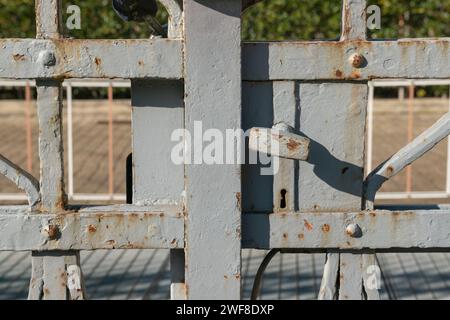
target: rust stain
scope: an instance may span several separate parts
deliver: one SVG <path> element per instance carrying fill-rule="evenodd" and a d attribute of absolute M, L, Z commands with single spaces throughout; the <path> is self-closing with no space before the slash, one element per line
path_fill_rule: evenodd
<path fill-rule="evenodd" d="M 287 144 L 287 148 L 291 151 L 294 151 L 298 149 L 301 145 L 300 143 L 295 141 L 296 140 L 290 139 L 289 140 Z"/>
<path fill-rule="evenodd" d="M 144 64 L 145 63 L 141 60 L 139 60 L 138 63 L 139 66 L 143 66 Z"/>
<path fill-rule="evenodd" d="M 361 78 L 361 75 L 359 71 L 353 71 L 350 76 L 349 78 L 352 79 L 357 79 Z"/>
<path fill-rule="evenodd" d="M 21 61 L 27 60 L 25 58 L 25 55 L 21 54 L 15 54 L 14 53 L 13 58 L 16 62 Z"/>
<path fill-rule="evenodd" d="M 298 235 L 298 237 L 300 240 L 304 240 L 304 234 L 302 233 Z"/>
<path fill-rule="evenodd" d="M 95 233 L 97 230 L 96 226 L 95 226 L 91 224 L 88 226 L 88 231 L 91 233 Z"/>
<path fill-rule="evenodd" d="M 310 223 L 305 219 L 304 220 L 304 225 L 307 230 L 311 231 L 313 229 L 313 225 Z"/>
<path fill-rule="evenodd" d="M 116 243 L 116 241 L 114 240 L 107 240 L 105 243 L 108 245 L 114 246 Z"/>
<path fill-rule="evenodd" d="M 287 233 L 283 233 L 283 238 L 284 240 L 288 239 L 288 234 Z"/>
<path fill-rule="evenodd" d="M 95 60 L 94 60 L 96 65 L 99 66 L 102 62 L 102 60 L 100 58 L 96 57 L 95 56 Z"/>
<path fill-rule="evenodd" d="M 337 78 L 342 78 L 343 76 L 343 72 L 340 70 L 336 70 L 335 75 Z"/>
<path fill-rule="evenodd" d="M 394 171 L 393 165 L 392 167 L 391 165 L 386 169 L 386 173 L 389 175 L 392 175 Z"/>
<path fill-rule="evenodd" d="M 53 240 L 57 238 L 59 234 L 59 229 L 57 225 L 49 225 L 48 228 L 47 232 L 48 236 L 51 240 Z"/>
<path fill-rule="evenodd" d="M 326 224 L 322 225 L 322 231 L 326 233 L 328 233 L 330 230 L 330 225 Z"/>
<path fill-rule="evenodd" d="M 237 192 L 236 195 L 236 207 L 241 211 L 242 211 L 241 198 L 241 192 Z"/>
<path fill-rule="evenodd" d="M 359 54 L 357 54 L 353 57 L 352 66 L 355 68 L 359 68 L 364 64 L 364 60 L 365 60 L 363 56 Z"/>

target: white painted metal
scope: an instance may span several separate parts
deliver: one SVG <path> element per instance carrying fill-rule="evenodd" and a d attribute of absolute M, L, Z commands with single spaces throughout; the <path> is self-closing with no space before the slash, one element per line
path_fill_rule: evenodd
<path fill-rule="evenodd" d="M 450 245 L 450 221 L 448 209 L 395 211 L 381 210 L 361 210 L 365 199 L 372 201 L 380 184 L 377 176 L 368 183 L 368 193 L 363 194 L 364 140 L 368 88 L 367 81 L 373 78 L 450 78 L 448 39 L 384 41 L 366 41 L 365 0 L 343 0 L 342 41 L 240 44 L 241 0 L 207 0 L 160 1 L 169 12 L 169 39 L 135 40 L 75 40 L 59 39 L 59 0 L 37 0 L 37 40 L 17 39 L 0 40 L 0 61 L 8 62 L 0 67 L 0 78 L 37 79 L 41 169 L 41 212 L 18 206 L 0 208 L 0 250 L 33 250 L 33 270 L 29 297 L 35 299 L 84 299 L 82 274 L 77 250 L 128 248 L 171 248 L 172 299 L 240 299 L 241 247 L 322 251 L 329 253 L 320 298 L 378 299 L 377 290 L 369 290 L 363 269 L 376 260 L 371 250 L 397 250 L 448 249 Z M 62 79 L 75 78 L 124 78 L 133 80 L 134 205 L 82 208 L 67 207 L 64 191 L 61 96 Z M 258 166 L 241 168 L 239 164 L 229 165 L 195 163 L 177 167 L 170 161 L 169 135 L 175 129 L 184 128 L 195 134 L 197 121 L 201 121 L 203 129 L 269 128 L 280 123 L 293 128 L 310 140 L 310 156 L 307 162 L 281 161 L 281 172 L 272 177 L 261 178 Z M 437 124 L 391 159 L 385 165 L 393 165 L 392 172 L 374 171 L 386 179 L 423 154 L 448 134 L 448 115 Z M 284 188 L 289 194 L 284 208 L 276 194 Z"/>
<path fill-rule="evenodd" d="M 162 203 L 183 205 L 183 199 L 182 195 L 184 188 L 184 168 L 183 163 L 175 164 L 172 160 L 172 151 L 179 140 L 171 142 L 173 132 L 184 127 L 184 92 L 182 83 L 175 81 L 138 81 L 132 83 L 132 113 L 133 177 L 133 203 L 139 205 L 148 205 Z"/>
<path fill-rule="evenodd" d="M 239 299 L 241 292 L 241 169 L 239 164 L 227 165 L 192 165 L 185 166 L 186 208 L 186 290 L 188 299 Z M 218 129 L 223 132 L 227 129 L 240 129 L 242 107 L 241 82 L 241 0 L 218 0 L 214 1 L 184 0 L 185 18 L 184 24 L 185 28 L 185 127 L 190 132 L 194 132 L 194 121 L 202 121 L 203 130 Z M 207 33 L 204 26 L 208 26 Z"/>
<path fill-rule="evenodd" d="M 184 220 L 180 210 L 170 207 L 146 207 L 124 206 L 111 206 L 109 207 L 89 207 L 80 209 L 72 208 L 69 213 L 59 214 L 29 214 L 28 207 L 10 207 L 0 213 L 0 228 L 2 235 L 0 239 L 0 250 L 13 250 L 24 251 L 34 250 L 38 251 L 49 250 L 83 250 L 125 248 L 133 249 L 148 248 L 184 248 Z M 54 230 L 53 234 L 49 235 L 49 230 Z"/>
<path fill-rule="evenodd" d="M 265 42 L 246 43 L 243 47 L 243 79 L 247 81 L 288 80 L 345 80 L 364 81 L 383 78 L 404 79 L 450 79 L 450 56 L 447 49 L 450 43 L 450 39 L 442 38 L 438 39 L 400 39 L 396 41 L 365 41 L 357 40 L 353 41 L 285 42 Z M 356 70 L 348 60 L 357 52 L 363 55 L 367 64 Z"/>
<path fill-rule="evenodd" d="M 447 147 L 447 167 L 446 184 L 446 192 L 449 196 L 450 198 L 450 137 L 448 138 Z M 449 114 L 450 112 L 450 88 L 449 90 Z"/>
<path fill-rule="evenodd" d="M 67 161 L 68 163 L 68 197 L 69 199 L 73 198 L 74 194 L 74 181 L 73 160 L 74 162 L 73 155 L 73 105 L 72 90 L 72 86 L 70 83 L 66 86 L 67 102 L 67 137 L 68 157 Z"/>
<path fill-rule="evenodd" d="M 242 223 L 243 247 L 263 249 L 282 248 L 324 251 L 328 249 L 358 250 L 363 249 L 383 249 L 394 251 L 399 248 L 412 249 L 438 248 L 443 249 L 450 246 L 450 236 L 448 232 L 450 221 L 448 208 L 436 208 L 428 210 L 423 209 L 400 211 L 381 210 L 349 212 L 325 212 L 317 213 L 313 212 L 263 213 L 244 214 Z M 356 224 L 361 230 L 361 235 L 352 236 L 346 232 L 349 224 Z"/>
<path fill-rule="evenodd" d="M 363 255 L 355 253 L 340 253 L 339 278 L 339 292 L 338 296 L 339 300 L 363 300 L 363 285 L 362 281 L 363 267 Z"/>
<path fill-rule="evenodd" d="M 11 181 L 20 189 L 25 191 L 29 205 L 33 207 L 38 204 L 40 200 L 39 183 L 35 178 L 25 171 L 4 157 L 0 153 L 0 173 Z"/>
<path fill-rule="evenodd" d="M 367 139 L 366 162 L 366 173 L 370 173 L 372 171 L 373 153 L 373 127 L 374 121 L 373 117 L 374 107 L 374 91 L 375 91 L 373 82 L 369 82 L 368 102 L 367 115 Z"/>
<path fill-rule="evenodd" d="M 335 300 L 337 296 L 337 292 L 336 283 L 337 283 L 339 274 L 338 273 L 340 262 L 340 253 L 335 253 L 329 252 L 326 256 L 326 260 L 321 284 L 318 297 L 319 300 Z"/>
<path fill-rule="evenodd" d="M 1 49 L 0 60 L 7 62 L 0 70 L 0 78 L 16 79 L 55 78 L 59 79 L 78 78 L 93 78 L 178 79 L 182 79 L 182 40 L 156 39 L 124 40 L 89 40 L 67 39 L 1 39 L 0 44 Z M 44 65 L 42 59 L 42 53 L 50 53 L 58 57 L 51 66 Z"/>
<path fill-rule="evenodd" d="M 441 141 L 449 136 L 450 132 L 450 112 L 448 112 L 432 126 L 420 135 L 377 168 L 370 173 L 366 180 L 365 199 L 373 203 L 368 205 L 373 207 L 376 192 L 380 189 L 383 183 L 397 174 L 410 164 L 422 156 Z"/>

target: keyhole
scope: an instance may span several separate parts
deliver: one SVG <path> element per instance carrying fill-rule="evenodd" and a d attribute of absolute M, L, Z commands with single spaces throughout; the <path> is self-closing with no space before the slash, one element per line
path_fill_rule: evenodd
<path fill-rule="evenodd" d="M 281 196 L 280 204 L 280 208 L 284 209 L 285 207 L 286 209 L 286 197 L 287 191 L 284 189 L 283 188 L 280 192 Z"/>

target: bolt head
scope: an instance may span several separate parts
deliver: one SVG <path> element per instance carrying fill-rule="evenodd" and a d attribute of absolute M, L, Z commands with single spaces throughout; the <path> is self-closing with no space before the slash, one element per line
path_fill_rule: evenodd
<path fill-rule="evenodd" d="M 362 236 L 362 231 L 359 225 L 357 224 L 351 223 L 353 224 L 349 224 L 346 228 L 346 233 L 350 236 L 354 238 L 358 238 Z"/>
<path fill-rule="evenodd" d="M 356 68 L 363 68 L 366 64 L 367 62 L 364 56 L 360 54 L 356 53 L 355 54 L 351 56 L 350 61 L 353 67 Z"/>
<path fill-rule="evenodd" d="M 51 51 L 47 50 L 44 50 L 39 53 L 38 61 L 45 67 L 50 67 L 55 66 L 56 62 L 56 58 L 55 54 Z"/>

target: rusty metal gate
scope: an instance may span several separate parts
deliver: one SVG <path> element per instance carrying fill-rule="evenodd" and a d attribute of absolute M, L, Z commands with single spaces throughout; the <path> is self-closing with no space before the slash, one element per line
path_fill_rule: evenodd
<path fill-rule="evenodd" d="M 0 206 L 0 250 L 32 251 L 32 275 L 29 299 L 86 299 L 79 256 L 80 250 L 129 248 L 162 248 L 171 250 L 172 299 L 241 299 L 241 248 L 272 249 L 283 252 L 327 252 L 327 258 L 319 299 L 378 299 L 378 290 L 369 285 L 367 267 L 376 265 L 375 252 L 382 251 L 448 250 L 450 246 L 450 211 L 442 209 L 398 208 L 374 210 L 374 196 L 383 183 L 420 157 L 450 133 L 448 114 L 411 143 L 383 163 L 366 178 L 363 174 L 368 80 L 378 78 L 450 78 L 450 43 L 448 39 L 415 39 L 392 41 L 366 41 L 366 0 L 343 0 L 341 41 L 304 42 L 240 43 L 241 0 L 159 0 L 169 13 L 168 39 L 116 40 L 79 40 L 62 38 L 60 30 L 60 0 L 36 0 L 37 39 L 0 39 L 0 78 L 19 79 L 36 79 L 38 99 L 40 182 L 6 159 L 0 156 L 0 172 L 28 194 L 29 206 Z M 120 78 L 132 80 L 133 174 L 133 204 L 105 206 L 68 206 L 65 198 L 62 129 L 62 80 L 70 78 Z M 225 164 L 207 164 L 195 161 L 179 165 L 171 161 L 173 132 L 183 127 L 185 143 L 200 123 L 203 130 L 250 130 L 248 149 L 270 155 L 277 168 L 273 175 L 264 173 L 268 163 L 241 164 L 236 161 Z M 191 152 L 189 144 L 184 143 L 184 154 Z"/>

